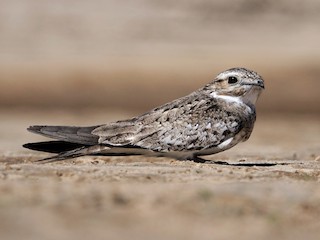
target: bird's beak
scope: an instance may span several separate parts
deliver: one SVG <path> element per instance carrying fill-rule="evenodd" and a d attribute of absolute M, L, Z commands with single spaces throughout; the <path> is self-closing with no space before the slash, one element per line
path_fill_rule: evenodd
<path fill-rule="evenodd" d="M 264 89 L 265 88 L 264 83 L 265 82 L 261 79 L 256 80 L 251 82 L 242 82 L 242 85 L 251 85 L 258 86 Z"/>

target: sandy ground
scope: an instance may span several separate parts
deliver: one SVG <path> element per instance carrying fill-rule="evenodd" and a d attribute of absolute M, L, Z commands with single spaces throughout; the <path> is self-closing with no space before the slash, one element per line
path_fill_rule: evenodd
<path fill-rule="evenodd" d="M 37 164 L 33 161 L 48 155 L 21 149 L 20 145 L 25 142 L 44 139 L 26 132 L 25 127 L 35 123 L 88 125 L 127 117 L 132 114 L 117 112 L 112 114 L 85 112 L 77 113 L 55 112 L 45 113 L 26 111 L 22 114 L 15 111 L 2 111 L 0 130 L 0 231 L 1 239 L 178 239 L 318 239 L 320 232 L 320 150 L 319 146 L 320 126 L 318 116 L 292 116 L 286 117 L 265 115 L 259 116 L 254 132 L 250 140 L 224 153 L 206 157 L 211 160 L 228 162 L 235 165 L 199 164 L 191 162 L 182 162 L 164 158 L 147 158 L 138 156 L 126 157 L 85 157 L 69 161 L 47 164 Z"/>

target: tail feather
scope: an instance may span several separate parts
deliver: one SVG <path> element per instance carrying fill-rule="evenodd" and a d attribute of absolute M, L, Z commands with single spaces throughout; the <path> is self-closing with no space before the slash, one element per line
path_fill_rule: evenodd
<path fill-rule="evenodd" d="M 45 152 L 52 153 L 59 153 L 68 151 L 85 146 L 89 146 L 87 145 L 85 145 L 76 143 L 61 141 L 45 141 L 47 142 L 42 142 L 28 143 L 23 145 L 23 147 L 27 148 L 32 150 Z"/>
<path fill-rule="evenodd" d="M 92 131 L 98 127 L 100 126 L 82 127 L 58 126 L 31 126 L 27 129 L 31 132 L 62 141 L 76 143 L 88 145 L 94 145 L 98 143 L 98 136 L 92 134 Z"/>

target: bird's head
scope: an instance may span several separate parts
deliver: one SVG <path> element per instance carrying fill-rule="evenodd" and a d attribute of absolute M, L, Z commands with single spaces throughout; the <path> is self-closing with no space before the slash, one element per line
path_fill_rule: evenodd
<path fill-rule="evenodd" d="M 228 98 L 232 97 L 236 97 L 240 98 L 243 102 L 254 105 L 260 94 L 264 88 L 264 81 L 260 75 L 253 71 L 243 68 L 234 68 L 227 70 L 218 74 L 216 78 L 211 83 L 205 86 L 211 88 L 212 92 L 211 95 L 215 97 Z"/>

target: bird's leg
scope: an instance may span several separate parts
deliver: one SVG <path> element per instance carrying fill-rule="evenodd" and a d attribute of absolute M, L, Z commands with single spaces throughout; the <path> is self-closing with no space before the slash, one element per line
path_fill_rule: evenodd
<path fill-rule="evenodd" d="M 195 155 L 191 157 L 187 160 L 190 160 L 196 163 L 204 163 L 208 160 L 199 157 Z"/>
<path fill-rule="evenodd" d="M 222 165 L 232 165 L 228 163 L 229 162 L 221 161 L 207 160 L 199 157 L 196 155 L 194 155 L 191 157 L 187 159 L 193 161 L 196 163 L 208 163 Z"/>
<path fill-rule="evenodd" d="M 223 161 L 221 161 L 207 160 L 199 157 L 195 155 L 196 156 L 194 156 L 191 158 L 187 160 L 191 160 L 195 162 L 196 163 L 208 163 L 212 164 L 225 165 L 232 165 L 227 162 Z"/>

